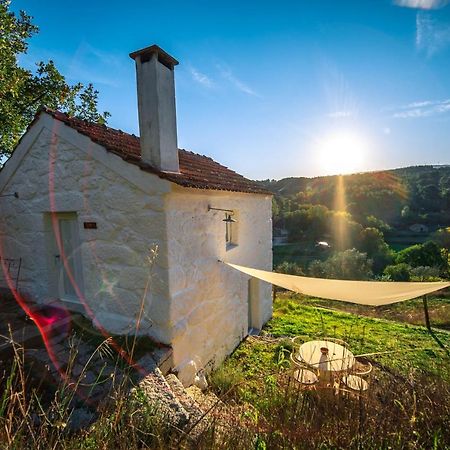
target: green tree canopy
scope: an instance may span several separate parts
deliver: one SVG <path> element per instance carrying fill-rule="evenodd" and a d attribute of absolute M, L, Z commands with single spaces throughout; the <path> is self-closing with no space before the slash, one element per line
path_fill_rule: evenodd
<path fill-rule="evenodd" d="M 387 232 L 392 230 L 391 226 L 385 222 L 380 219 L 379 219 L 372 215 L 368 215 L 362 222 L 367 227 L 371 227 L 376 228 L 382 232 Z"/>
<path fill-rule="evenodd" d="M 98 93 L 91 84 L 85 86 L 80 83 L 69 85 L 51 60 L 46 62 L 41 61 L 36 63 L 36 70 L 32 71 L 22 67 L 18 63 L 18 56 L 27 52 L 29 39 L 38 32 L 38 28 L 31 22 L 31 17 L 22 11 L 17 15 L 10 10 L 10 0 L 0 0 L 0 151 L 0 158 L 9 156 L 26 128 L 34 117 L 39 108 L 44 105 L 54 109 L 58 109 L 83 119 L 105 123 L 109 113 L 105 112 L 100 114 L 97 109 Z"/>
<path fill-rule="evenodd" d="M 367 254 L 373 261 L 373 269 L 376 274 L 380 274 L 386 266 L 392 262 L 393 258 L 393 252 L 385 242 L 383 233 L 376 228 L 369 227 L 362 230 L 359 235 L 359 239 L 357 245 L 358 250 Z"/>
<path fill-rule="evenodd" d="M 414 245 L 403 250 L 398 253 L 396 259 L 397 264 L 400 263 L 405 263 L 413 267 L 426 266 L 437 267 L 443 271 L 446 271 L 448 267 L 448 263 L 447 256 L 443 250 L 433 241 L 428 241 L 423 244 Z"/>
<path fill-rule="evenodd" d="M 345 251 L 336 253 L 325 261 L 313 261 L 309 267 L 310 275 L 317 277 L 336 279 L 361 280 L 368 280 L 373 276 L 372 269 L 372 261 L 368 258 L 366 253 L 362 253 L 355 249 L 350 249 Z"/>
<path fill-rule="evenodd" d="M 385 268 L 383 273 L 389 280 L 394 281 L 410 281 L 411 275 L 411 266 L 405 263 L 398 263 L 400 264 L 390 265 Z"/>
<path fill-rule="evenodd" d="M 438 230 L 433 234 L 432 239 L 440 246 L 447 249 L 448 250 L 450 250 L 450 227 L 445 227 L 447 228 L 442 228 Z"/>
<path fill-rule="evenodd" d="M 300 240 L 307 238 L 313 240 L 323 239 L 324 234 L 328 231 L 328 219 L 330 215 L 330 212 L 327 207 L 320 205 L 301 205 L 299 209 L 292 212 L 287 212 L 284 216 L 284 220 L 285 226 L 289 233 L 289 238 L 291 241 Z"/>
<path fill-rule="evenodd" d="M 301 266 L 293 262 L 291 262 L 285 261 L 275 267 L 275 272 L 299 276 L 303 276 L 305 275 Z"/>

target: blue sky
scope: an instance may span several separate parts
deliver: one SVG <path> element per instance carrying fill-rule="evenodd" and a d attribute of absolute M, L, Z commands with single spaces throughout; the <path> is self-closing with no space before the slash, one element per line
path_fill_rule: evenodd
<path fill-rule="evenodd" d="M 33 16 L 41 31 L 31 40 L 28 54 L 21 57 L 22 64 L 31 67 L 35 61 L 52 59 L 70 82 L 92 82 L 100 92 L 100 107 L 112 113 L 108 125 L 138 134 L 134 63 L 127 54 L 155 42 L 180 61 L 176 69 L 176 85 L 179 146 L 207 155 L 249 177 L 257 179 L 323 175 L 332 173 L 389 168 L 420 164 L 450 164 L 450 2 L 446 0 L 379 0 L 215 1 L 79 1 L 75 2 L 12 0 L 13 10 L 23 9 Z"/>

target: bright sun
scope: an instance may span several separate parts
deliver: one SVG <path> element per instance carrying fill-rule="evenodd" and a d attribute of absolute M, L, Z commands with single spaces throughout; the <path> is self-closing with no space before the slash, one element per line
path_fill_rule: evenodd
<path fill-rule="evenodd" d="M 318 162 L 321 172 L 325 174 L 340 174 L 358 172 L 363 170 L 364 166 L 367 149 L 367 142 L 360 136 L 354 132 L 344 131 L 339 131 L 331 134 L 318 141 L 317 150 Z"/>

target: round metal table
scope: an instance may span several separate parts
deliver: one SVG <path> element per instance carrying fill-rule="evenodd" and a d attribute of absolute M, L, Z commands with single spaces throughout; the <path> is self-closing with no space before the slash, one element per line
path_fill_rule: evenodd
<path fill-rule="evenodd" d="M 344 346 L 331 341 L 321 340 L 312 341 L 306 342 L 300 346 L 298 353 L 299 359 L 303 361 L 309 366 L 322 372 L 348 372 L 354 365 L 356 360 L 352 352 Z"/>

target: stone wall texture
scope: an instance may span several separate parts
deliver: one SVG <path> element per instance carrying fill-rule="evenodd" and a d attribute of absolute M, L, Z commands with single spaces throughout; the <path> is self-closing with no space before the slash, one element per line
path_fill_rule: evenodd
<path fill-rule="evenodd" d="M 203 367 L 211 368 L 220 363 L 248 333 L 249 277 L 234 270 L 219 261 L 233 262 L 265 270 L 272 270 L 272 248 L 271 197 L 251 194 L 176 188 L 167 197 L 167 214 L 169 277 L 174 363 L 183 384 L 189 384 L 194 373 Z M 270 285 L 260 282 L 253 317 L 259 329 L 272 315 L 272 294 Z M 208 205 L 217 208 L 234 210 L 236 241 L 237 245 L 227 248 L 225 240 L 225 212 L 208 210 Z"/>
<path fill-rule="evenodd" d="M 247 333 L 250 325 L 259 328 L 272 316 L 271 286 L 261 281 L 253 292 L 252 308 L 253 324 L 248 324 L 249 277 L 234 270 L 219 261 L 225 261 L 267 270 L 272 270 L 271 196 L 182 188 L 125 162 L 64 125 L 57 125 L 47 117 L 34 126 L 36 136 L 6 184 L 2 180 L 14 167 L 16 154 L 7 164 L 9 170 L 0 172 L 0 190 L 4 193 L 19 192 L 19 198 L 3 197 L 0 206 L 0 252 L 3 257 L 23 259 L 19 288 L 41 302 L 51 302 L 55 295 L 50 276 L 54 256 L 50 254 L 48 242 L 54 232 L 51 218 L 54 213 L 76 213 L 82 274 L 79 284 L 81 295 L 77 302 L 87 315 L 95 318 L 108 332 L 119 334 L 134 332 L 137 317 L 142 306 L 144 311 L 139 333 L 144 333 L 172 346 L 175 367 L 184 385 L 190 384 L 198 370 L 215 367 L 233 350 Z M 233 210 L 237 221 L 234 226 L 235 245 L 226 247 L 224 212 L 208 210 L 208 206 Z M 153 263 L 149 262 L 149 250 L 157 246 L 157 257 Z M 84 229 L 84 222 L 97 222 L 97 229 Z"/>
<path fill-rule="evenodd" d="M 56 294 L 50 287 L 50 268 L 54 262 L 47 243 L 54 232 L 51 218 L 53 213 L 76 212 L 80 242 L 79 252 L 82 263 L 82 279 L 78 281 L 84 298 L 78 299 L 87 315 L 92 311 L 99 323 L 110 332 L 119 334 L 133 331 L 141 304 L 146 308 L 140 331 L 151 335 L 165 343 L 170 343 L 169 323 L 170 315 L 168 302 L 167 245 L 164 205 L 164 194 L 171 184 L 151 174 L 143 174 L 151 180 L 150 185 L 154 192 L 145 192 L 91 156 L 96 152 L 101 152 L 104 159 L 117 160 L 123 170 L 136 173 L 127 174 L 127 178 L 143 175 L 142 171 L 101 148 L 94 148 L 90 140 L 80 135 L 76 136 L 85 146 L 85 152 L 44 127 L 2 192 L 19 192 L 19 198 L 5 197 L 1 203 L 0 236 L 3 256 L 23 259 L 19 288 L 42 303 L 51 302 Z M 152 268 L 148 262 L 149 248 L 158 245 L 158 256 Z M 84 229 L 83 222 L 97 222 L 97 229 Z M 149 281 L 150 289 L 145 289 Z"/>

